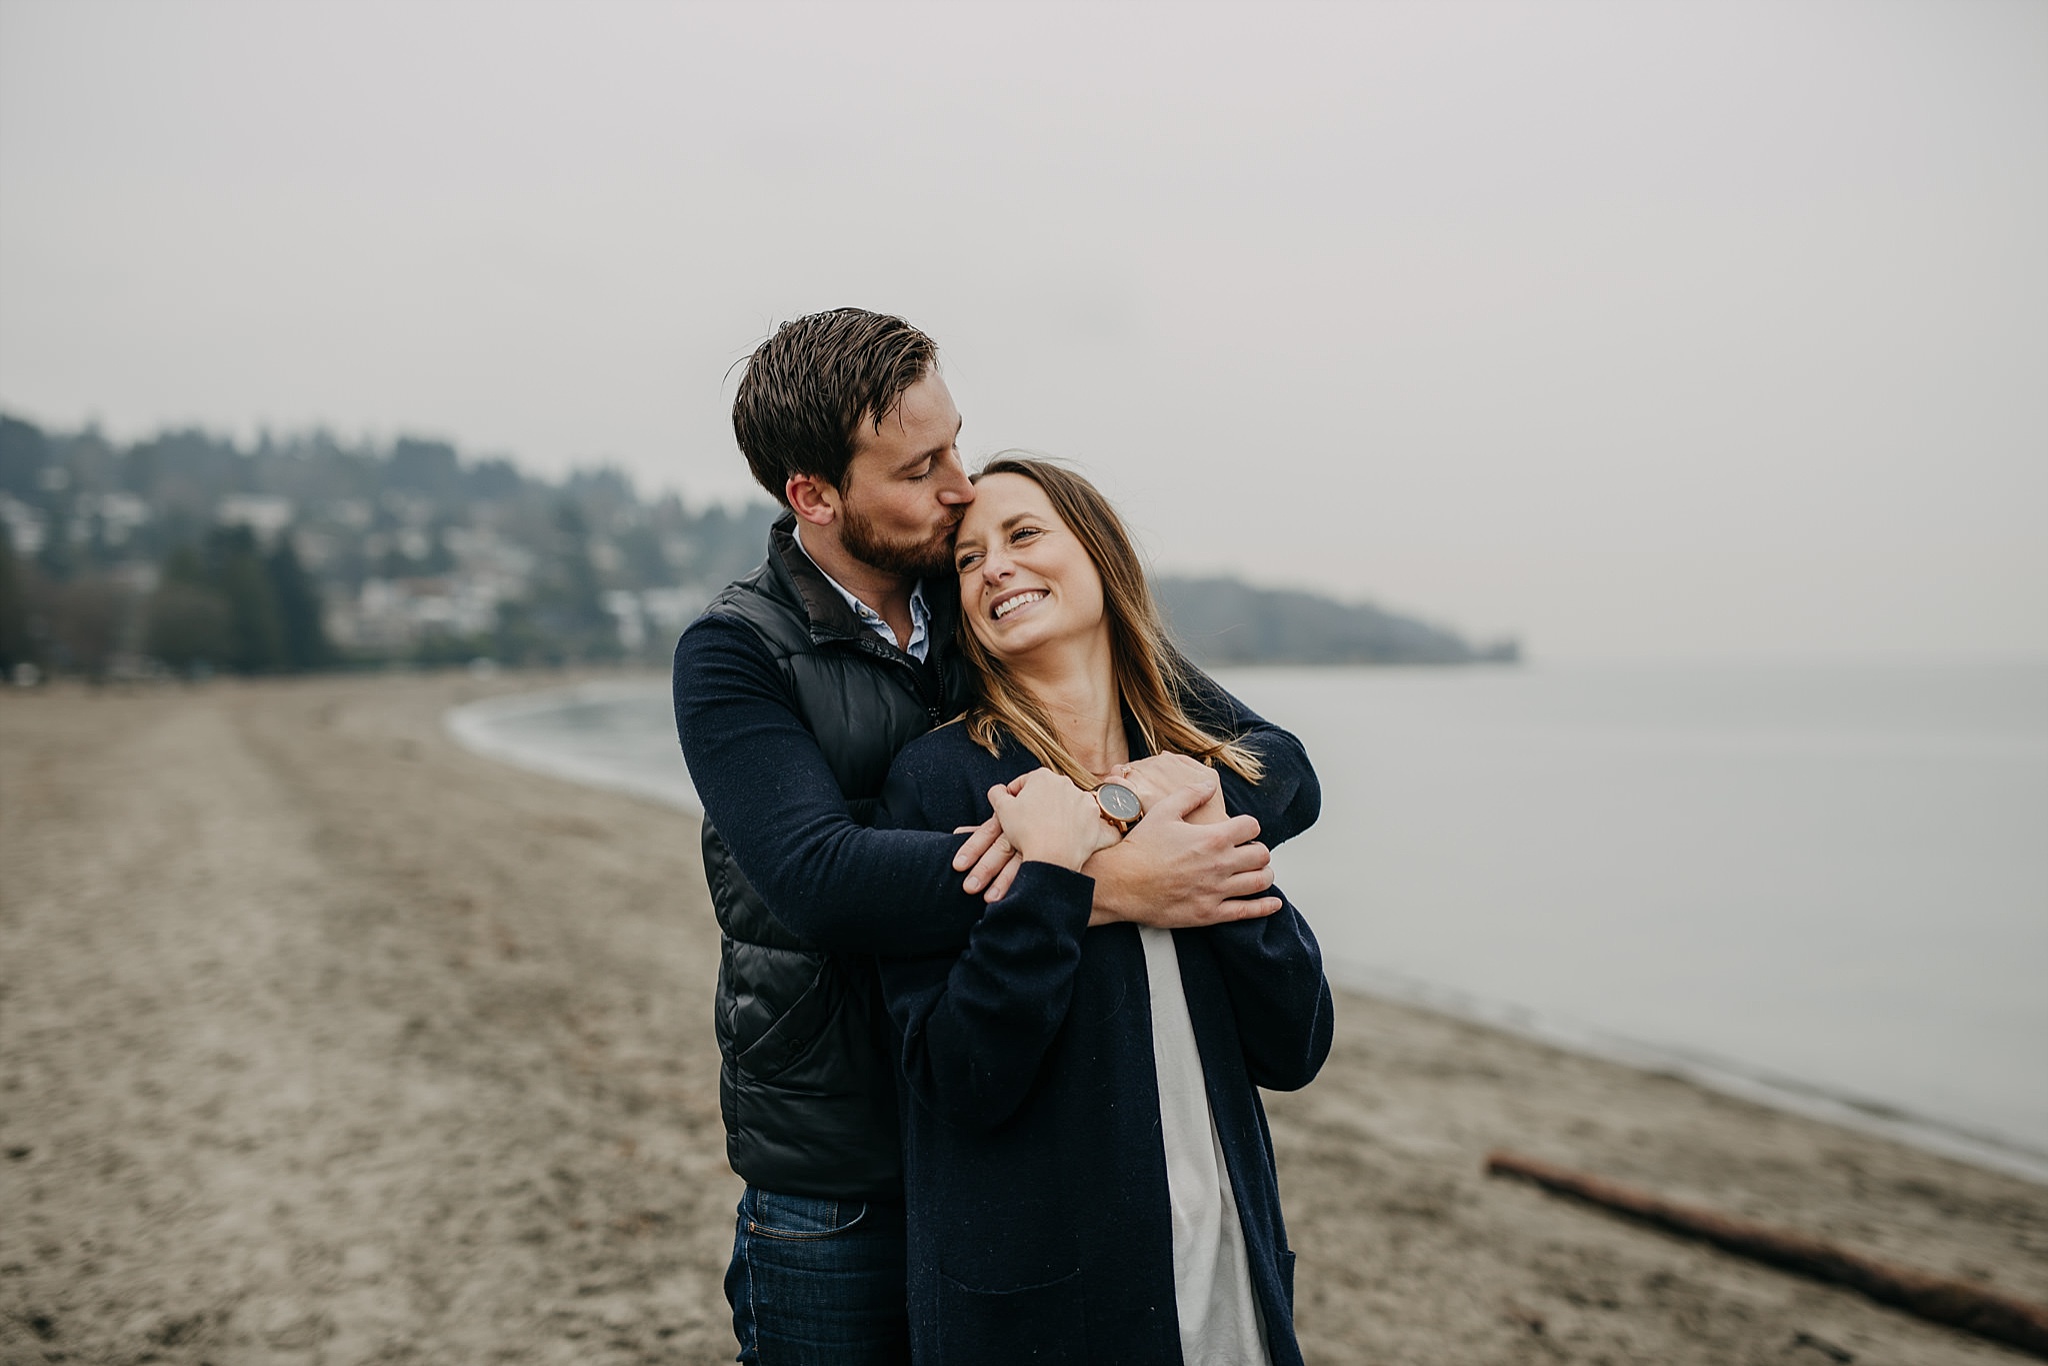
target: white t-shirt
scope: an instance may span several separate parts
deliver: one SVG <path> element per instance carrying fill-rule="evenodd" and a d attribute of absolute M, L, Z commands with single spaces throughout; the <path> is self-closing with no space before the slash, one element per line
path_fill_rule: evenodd
<path fill-rule="evenodd" d="M 1175 1291 L 1181 1344 L 1187 1366 L 1270 1366 L 1262 1318 L 1250 1282 L 1247 1252 L 1221 1143 L 1213 1118 L 1171 931 L 1140 927 L 1148 978 L 1156 1069 L 1171 1208 Z"/>

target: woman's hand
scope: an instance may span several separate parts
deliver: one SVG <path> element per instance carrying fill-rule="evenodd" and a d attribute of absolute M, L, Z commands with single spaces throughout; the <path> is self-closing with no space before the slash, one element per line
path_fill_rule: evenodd
<path fill-rule="evenodd" d="M 1103 817 L 1096 799 L 1063 775 L 1040 768 L 1008 786 L 992 786 L 988 795 L 1005 837 L 1024 860 L 1051 863 L 1076 871 L 1096 852 L 1116 842 L 1120 835 Z"/>
<path fill-rule="evenodd" d="M 1130 787 L 1139 797 L 1144 809 L 1148 812 L 1174 791 L 1198 786 L 1207 796 L 1186 818 L 1192 824 L 1220 823 L 1229 818 L 1223 802 L 1219 775 L 1215 769 L 1188 756 L 1174 753 L 1161 753 L 1130 763 L 1118 765 L 1108 775 L 1109 780 Z"/>

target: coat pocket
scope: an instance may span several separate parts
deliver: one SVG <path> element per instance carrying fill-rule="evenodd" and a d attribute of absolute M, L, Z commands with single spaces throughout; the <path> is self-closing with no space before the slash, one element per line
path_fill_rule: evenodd
<path fill-rule="evenodd" d="M 757 1080 L 769 1080 L 785 1070 L 810 1047 L 826 1029 L 844 994 L 837 966 L 829 961 L 820 964 L 810 984 L 758 1039 L 738 1053 L 735 1062 L 742 1075 Z"/>
<path fill-rule="evenodd" d="M 1088 1360 L 1081 1273 L 1077 1271 L 1043 1284 L 1002 1291 L 976 1290 L 941 1273 L 938 1277 L 938 1360 L 947 1363 L 1018 1360 L 1057 1366 L 1061 1363 L 1080 1365 Z"/>

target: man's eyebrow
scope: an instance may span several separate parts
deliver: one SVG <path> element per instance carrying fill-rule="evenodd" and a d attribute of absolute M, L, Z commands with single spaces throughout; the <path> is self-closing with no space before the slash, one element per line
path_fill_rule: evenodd
<path fill-rule="evenodd" d="M 934 462 L 948 449 L 957 442 L 958 435 L 964 426 L 964 418 L 956 418 L 956 426 L 952 437 L 943 445 L 907 457 L 898 467 L 897 473 L 907 473 L 928 462 Z"/>

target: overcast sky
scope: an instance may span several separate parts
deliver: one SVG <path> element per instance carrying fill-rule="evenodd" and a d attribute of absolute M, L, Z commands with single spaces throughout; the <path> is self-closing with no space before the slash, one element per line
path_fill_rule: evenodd
<path fill-rule="evenodd" d="M 1016 445 L 1078 460 L 1118 499 L 1159 561 L 1377 600 L 1483 635 L 1516 632 L 1544 659 L 2048 653 L 2048 3 L 1974 3 L 1146 5 L 245 4 L 0 0 L 0 406 L 58 428 L 95 418 L 122 439 L 168 424 L 438 435 L 549 474 L 601 459 L 699 501 L 749 490 L 730 431 L 731 367 L 782 319 L 843 303 L 902 313 L 938 339 L 973 457 Z"/>

